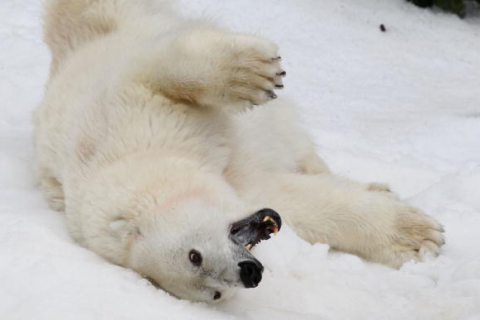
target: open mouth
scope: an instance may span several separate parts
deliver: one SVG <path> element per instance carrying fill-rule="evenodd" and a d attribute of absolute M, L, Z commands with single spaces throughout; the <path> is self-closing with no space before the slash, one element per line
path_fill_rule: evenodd
<path fill-rule="evenodd" d="M 250 251 L 254 246 L 262 241 L 270 239 L 270 234 L 276 234 L 281 228 L 281 224 L 282 224 L 280 215 L 272 209 L 263 209 L 242 220 L 232 224 L 230 234 L 231 238 L 237 243 L 244 246 Z"/>

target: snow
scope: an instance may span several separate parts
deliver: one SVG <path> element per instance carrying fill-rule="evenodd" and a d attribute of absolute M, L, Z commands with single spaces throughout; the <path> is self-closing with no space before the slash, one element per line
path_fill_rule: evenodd
<path fill-rule="evenodd" d="M 284 66 L 288 73 L 284 95 L 291 97 L 301 108 L 305 122 L 318 143 L 320 152 L 336 173 L 364 181 L 386 181 L 403 198 L 435 217 L 445 226 L 447 242 L 440 257 L 421 263 L 408 263 L 398 270 L 367 262 L 348 254 L 328 252 L 328 246 L 321 244 L 312 246 L 300 240 L 286 227 L 273 239 L 259 246 L 255 253 L 266 267 L 263 281 L 257 289 L 242 290 L 232 300 L 216 305 L 210 305 L 180 301 L 153 287 L 132 271 L 115 266 L 75 244 L 68 235 L 63 214 L 51 211 L 33 183 L 33 160 L 31 112 L 40 101 L 48 73 L 49 55 L 41 40 L 40 2 L 33 0 L 1 0 L 0 8 L 0 319 L 293 319 L 480 319 L 480 98 L 478 86 L 480 75 L 480 18 L 460 19 L 453 15 L 417 8 L 402 0 L 345 0 L 327 1 L 307 0 L 177 1 L 181 10 L 192 16 L 206 15 L 237 31 L 254 32 L 272 39 L 280 45 Z M 380 32 L 379 24 L 384 24 L 388 31 Z"/>

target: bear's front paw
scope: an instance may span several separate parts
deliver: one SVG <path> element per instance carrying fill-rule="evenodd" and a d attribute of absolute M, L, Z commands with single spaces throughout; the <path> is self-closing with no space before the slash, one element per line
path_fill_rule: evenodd
<path fill-rule="evenodd" d="M 278 54 L 276 45 L 266 40 L 251 36 L 245 35 L 235 35 L 232 40 L 231 49 L 231 55 L 228 60 L 227 67 L 228 74 L 223 93 L 224 97 L 233 102 L 245 102 L 251 105 L 258 105 L 263 104 L 277 97 L 275 90 L 282 89 L 284 86 L 282 78 L 286 76 L 286 72 L 282 68 L 280 64 L 281 58 Z"/>
<path fill-rule="evenodd" d="M 434 257 L 438 256 L 441 246 L 445 244 L 444 234 L 444 229 L 435 219 L 420 212 L 415 208 L 408 206 L 403 206 L 398 210 L 394 220 L 394 231 L 387 236 L 389 244 L 386 254 L 386 263 L 394 267 L 399 267 L 404 263 L 411 260 L 420 261 L 429 256 Z"/>

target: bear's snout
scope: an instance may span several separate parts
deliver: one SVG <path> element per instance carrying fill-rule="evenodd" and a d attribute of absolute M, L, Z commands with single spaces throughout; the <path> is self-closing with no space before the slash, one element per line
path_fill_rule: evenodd
<path fill-rule="evenodd" d="M 246 289 L 247 288 L 252 288 L 257 287 L 262 279 L 263 266 L 259 261 L 253 260 L 239 262 L 238 266 L 240 267 L 240 278 Z"/>

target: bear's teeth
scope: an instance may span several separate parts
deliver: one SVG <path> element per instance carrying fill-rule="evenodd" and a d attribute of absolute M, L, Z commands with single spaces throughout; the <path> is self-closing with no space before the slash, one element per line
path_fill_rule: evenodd
<path fill-rule="evenodd" d="M 246 247 L 249 251 L 253 246 L 252 244 L 247 244 Z"/>
<path fill-rule="evenodd" d="M 263 222 L 270 221 L 272 221 L 274 223 L 276 222 L 269 216 L 265 216 L 263 220 Z"/>
<path fill-rule="evenodd" d="M 275 235 L 278 231 L 278 226 L 274 219 L 269 216 L 265 216 L 263 220 L 263 222 L 271 221 L 273 225 L 271 229 L 270 227 L 269 230 L 271 230 Z"/>

